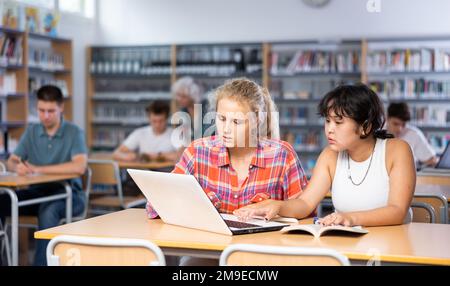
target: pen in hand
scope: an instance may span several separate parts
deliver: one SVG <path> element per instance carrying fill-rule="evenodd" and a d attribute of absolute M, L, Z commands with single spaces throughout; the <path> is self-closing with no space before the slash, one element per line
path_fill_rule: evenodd
<path fill-rule="evenodd" d="M 27 168 L 30 173 L 34 173 L 32 169 L 30 167 L 23 159 L 24 158 L 20 158 L 20 162 Z"/>

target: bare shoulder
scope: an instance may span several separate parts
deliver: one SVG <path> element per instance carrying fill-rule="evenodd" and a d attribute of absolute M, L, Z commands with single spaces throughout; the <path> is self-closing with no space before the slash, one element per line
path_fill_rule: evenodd
<path fill-rule="evenodd" d="M 315 169 L 319 169 L 329 174 L 331 180 L 334 178 L 338 157 L 339 152 L 332 150 L 328 145 L 321 153 L 317 161 L 317 163 Z"/>
<path fill-rule="evenodd" d="M 338 156 L 339 153 L 333 150 L 328 146 L 321 152 L 321 153 L 318 159 L 318 163 L 325 165 L 333 169 L 335 168 Z"/>
<path fill-rule="evenodd" d="M 406 141 L 399 139 L 387 139 L 386 146 L 386 167 L 388 172 L 393 168 L 394 164 L 403 168 L 414 166 L 414 161 L 413 156 L 410 145 Z"/>
<path fill-rule="evenodd" d="M 395 138 L 396 139 L 387 139 L 386 145 L 386 149 L 387 157 L 392 157 L 403 156 L 406 154 L 411 154 L 411 148 L 409 144 L 405 141 L 404 140 Z"/>

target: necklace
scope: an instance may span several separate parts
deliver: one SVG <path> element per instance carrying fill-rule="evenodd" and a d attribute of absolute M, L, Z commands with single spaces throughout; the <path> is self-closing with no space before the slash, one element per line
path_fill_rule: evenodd
<path fill-rule="evenodd" d="M 367 176 L 370 169 L 373 157 L 375 150 L 376 143 L 375 145 L 372 152 L 370 159 L 369 165 L 363 178 L 361 182 L 357 183 L 354 182 L 352 177 L 351 174 L 350 165 L 350 161 L 348 151 L 347 153 L 348 173 L 348 178 L 354 186 L 360 186 L 365 180 Z"/>

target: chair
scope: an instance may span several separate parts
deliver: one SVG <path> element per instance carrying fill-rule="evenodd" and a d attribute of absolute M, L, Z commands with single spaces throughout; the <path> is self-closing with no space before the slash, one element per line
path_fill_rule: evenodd
<path fill-rule="evenodd" d="M 221 266 L 309 266 L 318 265 L 341 266 L 350 266 L 350 263 L 347 257 L 332 249 L 318 248 L 287 247 L 275 246 L 268 246 L 249 244 L 235 244 L 227 247 L 221 254 L 219 264 Z"/>
<path fill-rule="evenodd" d="M 429 204 L 421 202 L 411 202 L 411 207 L 413 211 L 413 222 L 426 223 L 436 223 L 436 213 L 433 207 Z"/>
<path fill-rule="evenodd" d="M 123 196 L 122 185 L 119 166 L 117 162 L 110 160 L 101 160 L 91 159 L 87 161 L 89 166 L 92 170 L 92 186 L 101 185 L 110 187 L 114 189 L 113 193 L 110 192 L 104 195 L 98 194 L 98 197 L 91 200 L 90 204 L 91 208 L 90 213 L 95 214 L 103 214 L 120 209 L 126 209 L 138 206 L 145 205 L 146 201 L 145 197 L 141 196 Z"/>
<path fill-rule="evenodd" d="M 6 231 L 1 220 L 0 221 L 0 236 L 1 242 L 0 251 L 0 255 L 3 255 L 3 253 L 6 253 L 7 263 L 9 265 L 11 265 L 11 254 L 9 244 L 9 239 L 7 235 Z M 0 162 L 0 173 L 6 173 L 7 171 L 6 165 L 2 162 Z"/>
<path fill-rule="evenodd" d="M 422 203 L 427 204 L 433 208 L 436 220 L 435 221 L 436 223 L 447 224 L 448 222 L 448 204 L 447 200 L 444 196 L 440 195 L 426 194 L 415 194 L 413 198 L 413 203 Z M 416 215 L 416 213 L 413 214 Z"/>
<path fill-rule="evenodd" d="M 145 240 L 135 239 L 103 238 L 98 238 L 74 236 L 57 236 L 51 240 L 47 248 L 47 262 L 49 266 L 165 266 L 165 258 L 163 253 L 159 247 L 153 243 Z"/>
<path fill-rule="evenodd" d="M 0 255 L 6 254 L 7 261 L 7 265 L 11 265 L 11 252 L 9 243 L 9 239 L 6 231 L 1 220 L 0 221 L 0 236 L 1 242 L 0 251 Z"/>

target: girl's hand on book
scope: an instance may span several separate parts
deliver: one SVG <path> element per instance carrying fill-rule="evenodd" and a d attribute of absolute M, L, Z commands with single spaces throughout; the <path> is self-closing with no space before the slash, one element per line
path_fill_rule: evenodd
<path fill-rule="evenodd" d="M 322 226 L 329 226 L 342 225 L 348 227 L 350 227 L 354 225 L 353 221 L 351 217 L 351 216 L 341 213 L 333 213 L 323 218 L 318 221 Z"/>
<path fill-rule="evenodd" d="M 255 217 L 263 217 L 266 221 L 270 220 L 276 216 L 277 216 L 280 210 L 282 202 L 281 201 L 267 200 L 260 203 L 252 204 L 239 209 L 234 211 L 233 214 L 237 216 L 241 221 L 246 221 Z"/>

